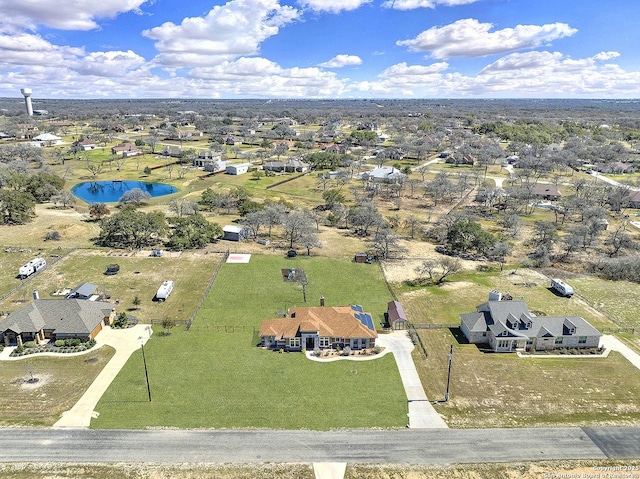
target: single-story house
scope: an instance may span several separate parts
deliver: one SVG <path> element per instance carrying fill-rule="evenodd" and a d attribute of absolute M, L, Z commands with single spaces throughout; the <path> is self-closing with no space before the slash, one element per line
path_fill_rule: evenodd
<path fill-rule="evenodd" d="M 629 207 L 638 209 L 639 207 L 640 209 L 640 190 L 636 191 L 631 190 L 633 191 L 629 191 L 628 197 Z"/>
<path fill-rule="evenodd" d="M 232 175 L 238 175 L 247 173 L 252 165 L 251 163 L 242 163 L 240 164 L 230 164 L 226 166 L 226 173 Z"/>
<path fill-rule="evenodd" d="M 385 315 L 387 322 L 390 328 L 396 330 L 402 330 L 407 329 L 408 319 L 406 315 L 400 302 L 395 300 L 388 303 L 388 307 L 387 311 Z"/>
<path fill-rule="evenodd" d="M 80 285 L 73 289 L 66 297 L 68 299 L 75 299 L 96 301 L 100 295 L 96 294 L 98 287 L 95 285 L 87 282 Z"/>
<path fill-rule="evenodd" d="M 535 197 L 548 200 L 557 200 L 562 196 L 557 186 L 553 184 L 540 183 L 536 183 L 533 187 L 532 193 Z"/>
<path fill-rule="evenodd" d="M 222 239 L 230 241 L 240 241 L 247 238 L 247 231 L 246 227 L 233 225 L 227 225 L 223 227 L 223 232 L 224 234 Z"/>
<path fill-rule="evenodd" d="M 82 151 L 87 151 L 95 149 L 99 146 L 97 144 L 95 141 L 85 138 L 76 141 L 72 145 L 78 148 Z"/>
<path fill-rule="evenodd" d="M 115 316 L 115 304 L 99 301 L 85 301 L 77 299 L 66 300 L 46 299 L 36 299 L 28 305 L 13 312 L 4 320 L 0 322 L 0 338 L 5 346 L 15 345 L 20 346 L 27 341 L 34 341 L 39 344 L 47 339 L 53 340 L 75 338 L 85 341 L 96 337 L 105 325 L 110 325 Z"/>
<path fill-rule="evenodd" d="M 119 154 L 125 157 L 127 157 L 139 155 L 140 153 L 134 144 L 130 143 L 122 143 L 112 147 L 111 152 L 115 155 Z"/>
<path fill-rule="evenodd" d="M 404 181 L 407 176 L 394 167 L 378 167 L 368 172 L 367 172 L 369 179 L 374 182 L 393 183 L 400 183 Z"/>
<path fill-rule="evenodd" d="M 62 143 L 62 138 L 56 135 L 49 133 L 43 133 L 33 138 L 33 140 L 41 143 L 45 146 L 49 146 L 58 145 Z"/>
<path fill-rule="evenodd" d="M 297 159 L 290 158 L 285 161 L 276 161 L 268 162 L 263 165 L 263 169 L 266 171 L 285 172 L 306 172 L 309 168 L 309 164 Z"/>
<path fill-rule="evenodd" d="M 598 348 L 602 334 L 582 317 L 575 316 L 541 317 L 536 316 L 529 311 L 524 301 L 517 301 L 493 299 L 477 307 L 477 312 L 461 314 L 461 330 L 470 343 L 477 344 L 486 344 L 495 352 L 503 352 L 545 350 L 564 348 Z"/>
<path fill-rule="evenodd" d="M 288 317 L 266 320 L 262 322 L 260 330 L 261 346 L 272 349 L 283 349 L 292 351 L 349 347 L 353 349 L 360 349 L 374 347 L 377 336 L 373 323 L 371 315 L 362 311 L 361 306 L 321 307 L 305 307 L 291 308 Z"/>

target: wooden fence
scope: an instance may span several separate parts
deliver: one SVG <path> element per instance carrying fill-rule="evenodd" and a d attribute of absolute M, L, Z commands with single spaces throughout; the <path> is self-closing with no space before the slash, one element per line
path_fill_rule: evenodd
<path fill-rule="evenodd" d="M 205 300 L 206 299 L 223 263 L 225 263 L 228 258 L 229 254 L 229 249 L 224 254 L 220 262 L 216 268 L 197 306 L 189 319 L 186 324 L 185 330 L 189 331 L 192 325 L 194 319 Z"/>

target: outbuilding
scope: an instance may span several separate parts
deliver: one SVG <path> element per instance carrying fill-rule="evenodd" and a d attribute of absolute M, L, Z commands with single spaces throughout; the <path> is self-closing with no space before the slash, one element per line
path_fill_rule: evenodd
<path fill-rule="evenodd" d="M 388 303 L 388 307 L 387 312 L 385 315 L 388 324 L 391 329 L 398 330 L 402 330 L 407 329 L 408 319 L 406 315 L 400 302 L 394 300 Z"/>
<path fill-rule="evenodd" d="M 226 173 L 232 175 L 238 175 L 247 173 L 252 165 L 251 163 L 242 163 L 240 164 L 231 164 L 226 166 Z"/>
<path fill-rule="evenodd" d="M 246 230 L 244 227 L 235 225 L 228 225 L 223 227 L 223 231 L 224 235 L 222 239 L 230 241 L 240 241 L 246 238 Z"/>

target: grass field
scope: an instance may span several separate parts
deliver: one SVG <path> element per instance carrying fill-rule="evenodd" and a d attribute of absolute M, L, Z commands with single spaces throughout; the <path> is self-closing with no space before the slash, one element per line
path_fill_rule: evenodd
<path fill-rule="evenodd" d="M 119 299 L 118 312 L 128 310 L 142 322 L 169 319 L 188 320 L 203 295 L 207 284 L 220 260 L 220 255 L 205 255 L 203 251 L 183 253 L 180 257 L 172 258 L 167 257 L 153 258 L 146 256 L 107 256 L 107 251 L 93 250 L 77 250 L 55 264 L 47 267 L 22 288 L 0 303 L 0 310 L 10 312 L 22 306 L 24 300 L 31 300 L 32 290 L 38 290 L 41 299 L 62 298 L 51 294 L 60 289 L 67 288 L 71 289 L 85 282 L 93 283 L 98 286 L 99 291 L 106 291 L 112 300 Z M 175 288 L 169 300 L 162 303 L 152 301 L 158 287 L 166 279 L 174 280 Z M 120 271 L 117 275 L 109 276 L 104 274 L 106 267 L 110 263 L 120 264 Z M 139 297 L 141 304 L 136 308 L 133 303 L 135 296 Z M 14 279 L 11 284 L 19 282 Z"/>
<path fill-rule="evenodd" d="M 436 405 L 437 412 L 443 414 L 448 425 L 455 428 L 500 427 L 614 425 L 621 426 L 640 423 L 640 372 L 618 353 L 611 352 L 607 358 L 520 358 L 513 354 L 499 354 L 483 353 L 474 345 L 457 343 L 464 335 L 456 329 L 418 330 L 419 334 L 428 352 L 427 361 L 414 352 L 414 358 L 428 397 L 433 400 L 442 400 L 446 389 L 447 369 L 447 356 L 450 345 L 454 345 L 449 402 Z"/>
<path fill-rule="evenodd" d="M 618 325 L 625 327 L 629 327 L 640 328 L 640 317 L 638 314 L 638 305 L 640 302 L 640 284 L 623 281 L 608 281 L 595 277 L 583 275 L 573 277 L 569 280 L 571 285 L 594 306 L 613 317 Z"/>
<path fill-rule="evenodd" d="M 0 426 L 52 426 L 59 418 L 61 413 L 70 409 L 79 399 L 114 354 L 113 348 L 103 346 L 82 356 L 70 357 L 30 357 L 16 361 L 3 361 L 0 370 Z M 26 382 L 33 377 L 39 380 L 33 383 Z"/>
<path fill-rule="evenodd" d="M 263 427 L 294 429 L 305 428 L 320 430 L 344 427 L 404 427 L 406 423 L 406 399 L 394 359 L 389 355 L 372 361 L 355 363 L 347 361 L 321 364 L 309 361 L 300 353 L 281 354 L 257 348 L 260 320 L 274 318 L 277 311 L 304 304 L 300 286 L 282 281 L 280 268 L 292 267 L 303 268 L 309 281 L 307 289 L 308 305 L 317 307 L 320 295 L 325 295 L 327 306 L 357 303 L 373 313 L 375 322 L 379 322 L 390 298 L 379 271 L 375 266 L 325 258 L 300 257 L 292 261 L 282 257 L 253 255 L 250 264 L 225 264 L 190 331 L 175 329 L 170 336 L 155 335 L 145 348 L 153 398 L 151 403 L 139 401 L 147 397 L 140 353 L 132 357 L 97 406 L 100 416 L 91 423 L 93 428 L 200 427 L 224 428 Z"/>

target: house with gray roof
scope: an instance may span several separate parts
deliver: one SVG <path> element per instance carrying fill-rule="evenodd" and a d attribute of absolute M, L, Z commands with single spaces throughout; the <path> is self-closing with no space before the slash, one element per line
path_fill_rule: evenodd
<path fill-rule="evenodd" d="M 582 317 L 574 316 L 537 316 L 529 311 L 524 301 L 517 301 L 493 299 L 477 307 L 477 312 L 461 314 L 461 330 L 471 344 L 486 344 L 495 352 L 532 351 L 548 350 L 564 348 L 592 348 L 599 347 L 602 334 Z"/>
<path fill-rule="evenodd" d="M 77 299 L 62 300 L 50 299 L 36 299 L 28 305 L 13 312 L 4 320 L 0 322 L 0 340 L 6 346 L 16 345 L 20 346 L 27 341 L 34 341 L 39 344 L 48 339 L 52 340 L 76 338 L 86 341 L 95 337 L 105 325 L 109 325 L 115 317 L 115 305 L 109 302 L 95 301 L 88 301 Z"/>
<path fill-rule="evenodd" d="M 368 172 L 367 173 L 370 180 L 374 182 L 389 183 L 401 183 L 405 180 L 407 175 L 403 174 L 401 171 L 394 167 L 388 166 L 390 167 L 378 167 Z"/>

